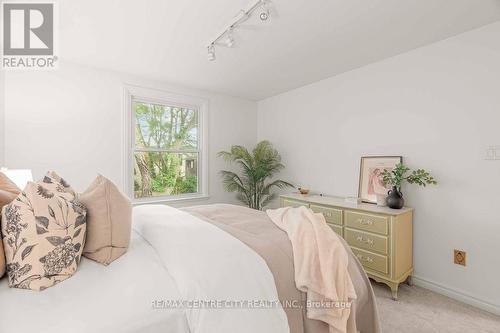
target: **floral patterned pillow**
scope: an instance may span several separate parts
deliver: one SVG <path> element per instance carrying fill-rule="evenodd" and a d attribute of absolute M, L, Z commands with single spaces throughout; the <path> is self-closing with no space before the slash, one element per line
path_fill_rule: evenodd
<path fill-rule="evenodd" d="M 52 192 L 56 192 L 60 195 L 71 201 L 75 199 L 76 193 L 70 185 L 66 181 L 66 180 L 61 177 L 54 171 L 50 171 L 46 173 L 43 179 L 44 187 L 48 190 Z"/>
<path fill-rule="evenodd" d="M 4 173 L 0 172 L 0 212 L 2 207 L 8 204 L 14 200 L 21 191 Z M 0 232 L 0 278 L 2 278 L 5 272 L 5 260 L 2 237 Z"/>
<path fill-rule="evenodd" d="M 28 183 L 24 191 L 11 203 L 3 208 L 2 212 L 1 229 L 3 236 L 7 266 L 7 273 L 10 287 L 37 290 L 42 290 L 52 286 L 72 276 L 76 271 L 84 246 L 86 230 L 86 210 L 84 206 L 75 200 L 73 195 L 68 191 L 69 186 L 53 177 L 46 176 L 43 180 L 36 183 Z"/>

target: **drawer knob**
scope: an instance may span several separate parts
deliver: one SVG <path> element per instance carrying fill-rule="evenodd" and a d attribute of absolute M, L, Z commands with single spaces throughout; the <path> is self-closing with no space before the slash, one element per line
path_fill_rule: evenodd
<path fill-rule="evenodd" d="M 362 218 L 360 218 L 357 220 L 359 224 L 364 225 L 369 225 L 369 226 L 373 225 L 373 221 L 371 220 L 366 220 Z"/>
<path fill-rule="evenodd" d="M 331 212 L 327 212 L 326 215 L 328 217 L 332 217 L 332 213 Z"/>
<path fill-rule="evenodd" d="M 357 257 L 360 261 L 366 262 L 373 263 L 373 258 L 372 258 L 368 256 L 366 256 L 366 257 L 360 254 L 358 254 Z"/>
<path fill-rule="evenodd" d="M 359 236 L 355 239 L 359 242 L 365 243 L 372 246 L 374 245 L 374 243 L 373 239 L 367 238 L 366 239 L 361 236 Z"/>

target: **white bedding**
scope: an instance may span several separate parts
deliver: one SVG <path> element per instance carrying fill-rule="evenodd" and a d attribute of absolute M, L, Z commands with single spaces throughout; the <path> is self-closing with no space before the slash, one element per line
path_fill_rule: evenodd
<path fill-rule="evenodd" d="M 154 301 L 181 300 L 206 301 L 236 301 L 240 300 L 277 302 L 278 297 L 273 277 L 264 260 L 252 250 L 231 235 L 189 214 L 167 206 L 148 205 L 134 208 L 134 220 L 131 244 L 127 253 L 106 267 L 84 258 L 74 276 L 49 289 L 39 292 L 8 288 L 7 278 L 0 280 L 0 333 L 33 333 L 84 333 L 190 333 L 289 333 L 286 315 L 280 306 L 264 309 L 153 308 Z"/>
<path fill-rule="evenodd" d="M 288 333 L 289 329 L 286 314 L 279 304 L 277 292 L 273 276 L 264 260 L 250 248 L 234 237 L 211 224 L 207 223 L 192 215 L 174 208 L 162 205 L 149 205 L 134 208 L 134 228 L 154 247 L 178 286 L 182 299 L 197 301 L 255 301 L 257 305 L 264 304 L 267 308 L 228 308 L 223 305 L 228 304 L 232 307 L 236 303 L 217 303 L 211 308 L 196 307 L 186 309 L 187 320 L 192 333 Z M 271 308 L 266 306 L 270 304 L 277 304 Z"/>
<path fill-rule="evenodd" d="M 47 290 L 40 292 L 8 288 L 7 278 L 0 279 L 0 333 L 7 333 L 81 333 L 85 332 L 100 333 L 180 333 L 189 332 L 183 309 L 153 310 L 152 302 L 157 299 L 178 299 L 180 295 L 172 278 L 164 268 L 153 248 L 133 231 L 130 248 L 127 253 L 107 267 L 84 258 L 74 276 Z"/>

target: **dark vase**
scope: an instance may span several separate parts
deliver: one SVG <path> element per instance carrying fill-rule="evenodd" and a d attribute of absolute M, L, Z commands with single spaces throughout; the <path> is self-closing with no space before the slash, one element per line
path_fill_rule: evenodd
<path fill-rule="evenodd" d="M 392 190 L 388 190 L 388 195 L 386 201 L 388 207 L 395 209 L 401 209 L 404 205 L 404 201 L 402 193 L 398 190 L 396 186 L 393 186 Z"/>

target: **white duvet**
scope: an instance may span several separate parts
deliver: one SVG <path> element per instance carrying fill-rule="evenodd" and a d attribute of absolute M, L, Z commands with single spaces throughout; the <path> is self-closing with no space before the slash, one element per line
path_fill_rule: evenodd
<path fill-rule="evenodd" d="M 284 333 L 289 331 L 285 313 L 279 305 L 269 308 L 239 309 L 219 308 L 225 305 L 245 304 L 234 301 L 252 301 L 252 306 L 269 305 L 277 301 L 278 296 L 272 275 L 263 259 L 238 240 L 221 230 L 186 213 L 167 206 L 143 206 L 134 208 L 134 230 L 130 247 L 127 253 L 107 267 L 83 258 L 76 275 L 51 288 L 41 292 L 7 288 L 7 278 L 0 280 L 0 333 L 33 333 L 85 332 L 100 333 L 250 333 Z M 180 301 L 192 301 L 189 305 Z"/>
<path fill-rule="evenodd" d="M 175 281 L 183 300 L 193 302 L 185 309 L 188 324 L 192 333 L 256 333 L 284 333 L 289 331 L 286 315 L 278 302 L 278 296 L 273 277 L 264 260 L 246 245 L 220 229 L 189 214 L 167 206 L 138 206 L 134 210 L 134 227 L 155 249 L 168 271 Z"/>
<path fill-rule="evenodd" d="M 41 292 L 8 288 L 7 278 L 0 279 L 0 333 L 153 333 L 180 333 L 189 332 L 187 321 L 181 308 L 168 311 L 153 310 L 152 302 L 159 298 L 174 298 L 181 297 L 172 278 L 164 268 L 153 248 L 137 233 L 133 232 L 130 246 L 128 252 L 106 267 L 83 257 L 75 275 L 59 284 Z"/>

